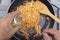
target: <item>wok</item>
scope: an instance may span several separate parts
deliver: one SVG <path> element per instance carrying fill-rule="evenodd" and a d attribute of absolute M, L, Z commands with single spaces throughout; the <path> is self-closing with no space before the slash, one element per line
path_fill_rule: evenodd
<path fill-rule="evenodd" d="M 44 18 L 40 20 L 42 21 L 40 22 L 39 22 L 38 26 L 39 24 L 42 28 L 42 30 L 40 31 L 44 32 L 42 31 L 48 28 L 53 28 L 54 22 L 54 20 L 48 16 L 43 14 L 40 15 Z M 11 5 L 8 11 L 8 13 L 9 13 L 16 10 L 18 6 L 23 5 L 23 4 L 25 0 L 15 0 Z M 13 40 L 26 40 L 24 36 L 22 36 L 22 33 L 18 31 L 19 32 L 16 32 L 14 36 L 9 39 Z M 51 13 L 54 15 L 54 12 L 52 7 L 50 3 L 46 0 L 38 0 L 40 1 L 46 5 Z M 41 36 L 33 37 L 31 34 L 30 40 L 33 40 L 34 37 L 34 40 L 42 40 L 43 38 L 42 34 Z M 27 30 L 31 32 L 30 33 L 33 31 L 29 30 Z M 29 0 L 27 1 L 32 1 L 30 0 Z M 37 0 L 33 0 L 35 1 Z M 28 31 L 28 33 L 29 33 L 29 32 Z"/>

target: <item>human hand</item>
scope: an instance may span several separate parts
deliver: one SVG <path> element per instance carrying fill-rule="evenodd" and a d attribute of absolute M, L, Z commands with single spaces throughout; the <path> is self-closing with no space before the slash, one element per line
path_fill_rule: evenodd
<path fill-rule="evenodd" d="M 0 40 L 6 40 L 10 38 L 10 36 L 11 38 L 13 34 L 14 35 L 16 31 L 17 31 L 21 28 L 18 26 L 17 26 L 14 28 L 12 28 L 11 23 L 15 15 L 19 13 L 20 12 L 15 11 L 15 12 L 8 13 L 6 16 L 1 19 L 0 20 Z"/>
<path fill-rule="evenodd" d="M 44 30 L 43 34 L 44 40 L 50 40 L 50 38 L 48 34 L 49 34 L 53 35 L 55 40 L 60 40 L 60 32 L 55 29 L 46 29 L 48 30 Z"/>

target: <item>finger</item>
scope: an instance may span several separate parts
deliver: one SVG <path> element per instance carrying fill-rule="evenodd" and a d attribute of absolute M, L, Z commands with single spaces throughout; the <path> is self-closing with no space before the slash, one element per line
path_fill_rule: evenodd
<path fill-rule="evenodd" d="M 5 20 L 10 23 L 11 23 L 11 22 L 13 19 L 15 15 L 19 13 L 20 12 L 17 11 L 9 13 L 3 18 L 4 22 Z"/>
<path fill-rule="evenodd" d="M 46 40 L 50 40 L 50 38 L 48 34 L 47 33 L 43 33 L 43 39 Z"/>
<path fill-rule="evenodd" d="M 8 32 L 7 36 L 8 34 L 7 38 L 9 38 L 13 36 L 20 28 L 21 27 L 17 26 L 14 28 L 9 32 Z"/>
<path fill-rule="evenodd" d="M 48 29 L 43 31 L 52 35 L 55 35 L 59 32 L 57 30 L 53 29 Z"/>
<path fill-rule="evenodd" d="M 16 11 L 8 14 L 10 15 L 8 17 L 7 22 L 11 23 L 11 22 L 15 16 L 20 12 Z"/>

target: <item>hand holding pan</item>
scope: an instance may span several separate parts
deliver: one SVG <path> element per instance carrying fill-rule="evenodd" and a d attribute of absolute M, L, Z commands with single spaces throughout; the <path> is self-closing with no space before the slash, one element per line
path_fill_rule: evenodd
<path fill-rule="evenodd" d="M 50 12 L 46 5 L 45 6 L 42 2 L 38 2 L 38 3 L 40 6 L 37 5 L 38 9 L 36 9 L 40 12 L 38 13 L 44 14 L 49 16 L 58 23 L 60 24 L 60 19 L 59 19 Z"/>

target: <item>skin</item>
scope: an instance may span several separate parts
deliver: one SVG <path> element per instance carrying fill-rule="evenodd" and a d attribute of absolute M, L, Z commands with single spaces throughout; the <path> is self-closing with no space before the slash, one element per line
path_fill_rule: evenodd
<path fill-rule="evenodd" d="M 18 11 L 14 11 L 16 12 L 12 12 L 8 14 L 4 17 L 1 19 L 0 20 L 0 40 L 6 40 L 12 37 L 12 34 L 13 36 L 16 32 L 17 31 L 21 28 L 18 26 L 17 26 L 13 28 L 11 25 L 11 23 L 15 15 L 19 13 Z"/>
<path fill-rule="evenodd" d="M 54 40 L 60 40 L 60 32 L 58 30 L 54 29 L 46 29 L 48 30 L 44 30 L 43 34 L 44 40 L 50 40 L 50 38 L 48 34 L 50 34 L 54 36 Z"/>

